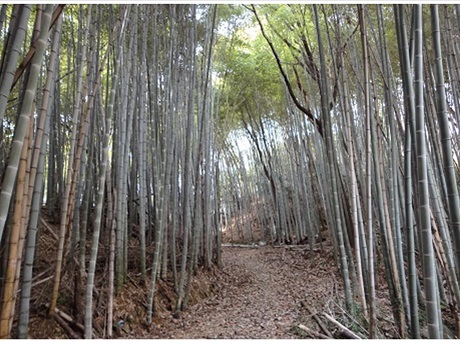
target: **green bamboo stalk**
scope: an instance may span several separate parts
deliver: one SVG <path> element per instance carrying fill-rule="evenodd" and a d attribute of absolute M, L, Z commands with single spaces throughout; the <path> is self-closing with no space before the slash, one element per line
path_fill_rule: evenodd
<path fill-rule="evenodd" d="M 76 90 L 77 94 L 76 101 L 74 105 L 73 122 L 72 136 L 70 146 L 70 153 L 68 162 L 69 166 L 65 183 L 65 188 L 62 200 L 62 205 L 61 210 L 58 249 L 56 263 L 56 267 L 53 290 L 50 303 L 49 314 L 52 315 L 54 314 L 57 301 L 62 269 L 62 263 L 64 252 L 65 235 L 67 230 L 66 226 L 67 222 L 66 222 L 69 209 L 69 204 L 72 180 L 72 170 L 70 166 L 73 162 L 75 143 L 76 143 L 77 127 L 81 104 L 81 98 L 83 87 L 83 75 L 84 63 L 86 60 L 86 54 L 87 46 L 86 41 L 88 37 L 91 20 L 91 5 L 88 8 L 88 15 L 87 26 L 85 34 L 85 43 L 83 43 L 82 59 L 79 66 L 78 73 L 78 85 Z"/>
<path fill-rule="evenodd" d="M 0 199 L 0 238 L 2 238 L 4 230 L 18 169 L 24 138 L 28 129 L 37 87 L 37 84 L 44 53 L 47 46 L 49 33 L 49 26 L 51 17 L 52 5 L 47 5 L 42 24 L 42 28 L 37 43 L 37 49 L 31 63 L 30 74 L 27 84 L 24 98 L 21 109 L 15 129 L 14 139 L 11 147 L 10 156 L 3 179 L 1 186 Z"/>
<path fill-rule="evenodd" d="M 345 245 L 343 233 L 342 221 L 340 217 L 340 208 L 337 181 L 337 172 L 335 168 L 337 161 L 332 134 L 332 127 L 329 110 L 328 109 L 329 99 L 327 89 L 328 89 L 326 72 L 325 59 L 322 44 L 321 33 L 318 13 L 316 5 L 313 5 L 315 16 L 316 31 L 319 49 L 320 62 L 321 88 L 321 111 L 325 129 L 326 144 L 328 160 L 331 177 L 334 211 L 335 209 L 335 225 L 338 237 L 342 272 L 344 280 L 345 296 L 346 305 L 348 310 L 351 310 L 352 302 L 351 291 L 351 287 L 348 268 L 348 262 L 345 250 Z"/>
<path fill-rule="evenodd" d="M 113 93 L 111 93 L 111 106 L 105 111 L 102 102 L 102 98 L 99 96 L 99 106 L 102 117 L 106 121 L 103 124 L 102 156 L 100 165 L 98 181 L 98 189 L 96 203 L 96 210 L 93 228 L 93 235 L 90 259 L 88 267 L 88 272 L 86 288 L 85 303 L 85 328 L 84 333 L 86 339 L 91 339 L 93 332 L 92 322 L 94 278 L 95 276 L 97 255 L 99 248 L 99 241 L 102 219 L 102 213 L 104 202 L 104 195 L 106 184 L 106 180 L 108 168 L 108 160 L 110 144 L 110 136 L 112 124 L 113 103 L 114 101 Z M 120 36 L 123 37 L 126 18 L 129 12 L 129 6 L 122 6 L 118 17 L 110 37 L 110 43 L 105 53 L 105 55 L 100 65 L 99 72 L 103 69 L 107 59 Z M 117 77 L 117 73 L 115 73 L 112 79 L 113 85 L 116 85 Z M 96 78 L 100 79 L 100 72 Z"/>
<path fill-rule="evenodd" d="M 435 256 L 432 243 L 429 197 L 427 173 L 427 159 L 425 125 L 425 118 L 423 92 L 423 47 L 422 34 L 423 30 L 422 19 L 422 5 L 415 5 L 415 32 L 414 65 L 415 105 L 416 134 L 417 152 L 417 176 L 419 205 L 418 210 L 418 225 L 422 245 L 423 261 L 423 270 L 427 311 L 427 320 L 429 337 L 436 339 L 442 338 L 442 327 L 439 323 L 440 308 L 437 291 L 437 281 L 435 263 Z"/>
<path fill-rule="evenodd" d="M 442 59 L 441 40 L 438 9 L 438 5 L 430 5 L 431 20 L 433 40 L 433 48 L 435 60 L 435 68 L 437 112 L 441 136 L 443 163 L 444 172 L 446 180 L 446 184 L 448 197 L 448 213 L 451 227 L 454 239 L 454 245 L 456 256 L 456 261 L 457 275 L 460 276 L 460 205 L 459 196 L 452 155 L 452 139 L 451 132 L 449 128 L 449 123 L 446 104 L 446 97 L 443 66 Z"/>
<path fill-rule="evenodd" d="M 26 246 L 26 250 L 23 268 L 18 331 L 18 337 L 24 339 L 28 337 L 29 314 L 29 307 L 31 295 L 31 288 L 34 259 L 40 209 L 40 205 L 43 194 L 45 156 L 49 131 L 49 112 L 52 104 L 48 101 L 52 96 L 54 88 L 54 76 L 56 72 L 56 62 L 58 54 L 58 46 L 61 36 L 62 16 L 58 21 L 55 31 L 47 73 L 47 77 L 37 130 L 35 141 L 30 181 L 29 182 L 29 193 L 32 197 L 29 223 Z"/>
<path fill-rule="evenodd" d="M 2 71 L 2 77 L 0 83 L 0 127 L 3 127 L 3 121 L 9 96 L 13 82 L 17 64 L 21 50 L 26 34 L 28 21 L 30 16 L 31 6 L 26 4 L 27 5 L 15 5 L 18 14 L 17 23 L 13 30 L 13 40 L 9 49 L 5 67 Z M 13 8 L 13 15 L 15 11 Z M 0 239 L 1 237 L 1 230 L 0 232 Z"/>

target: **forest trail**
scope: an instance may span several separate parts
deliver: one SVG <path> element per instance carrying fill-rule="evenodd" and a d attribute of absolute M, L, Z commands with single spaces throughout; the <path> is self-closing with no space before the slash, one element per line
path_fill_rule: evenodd
<path fill-rule="evenodd" d="M 311 309 L 328 310 L 330 304 L 341 298 L 341 282 L 338 276 L 333 257 L 325 252 L 313 252 L 305 251 L 303 255 L 296 251 L 266 246 L 257 248 L 223 247 L 223 268 L 216 280 L 217 294 L 194 305 L 182 313 L 179 319 L 172 318 L 157 328 L 154 337 L 163 338 L 208 338 L 212 339 L 265 338 L 300 338 L 295 326 L 311 318 L 303 305 L 308 305 Z"/>

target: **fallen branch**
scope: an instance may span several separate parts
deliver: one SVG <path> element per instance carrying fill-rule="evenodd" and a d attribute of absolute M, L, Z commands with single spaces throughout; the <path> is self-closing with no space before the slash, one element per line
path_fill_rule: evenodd
<path fill-rule="evenodd" d="M 324 333 L 331 338 L 335 338 L 333 336 L 325 325 L 321 320 L 315 313 L 313 316 L 313 318 L 317 323 L 321 329 L 322 329 Z"/>
<path fill-rule="evenodd" d="M 45 282 L 51 280 L 54 276 L 54 274 L 52 274 L 52 275 L 39 281 L 38 281 L 31 283 L 31 288 L 32 288 Z M 19 294 L 20 293 L 22 289 L 18 289 L 17 293 Z M 32 281 L 36 280 L 35 277 Z"/>
<path fill-rule="evenodd" d="M 59 315 L 60 318 L 70 324 L 75 326 L 80 330 L 83 332 L 84 332 L 84 325 L 76 321 L 69 315 L 63 311 L 55 307 L 55 315 Z M 93 331 L 92 338 L 94 338 L 92 339 L 97 338 L 95 333 Z M 46 303 L 45 306 L 48 310 L 49 306 L 49 303 Z"/>
<path fill-rule="evenodd" d="M 127 276 L 129 280 L 136 288 L 137 289 L 139 290 L 140 288 L 138 285 L 130 275 L 128 274 Z"/>
<path fill-rule="evenodd" d="M 312 312 L 312 311 L 308 306 L 306 302 L 302 301 L 301 303 L 302 305 L 312 317 L 316 322 L 321 329 L 328 337 L 333 338 L 335 337 L 331 333 L 326 326 L 322 321 L 317 315 L 317 312 Z"/>
<path fill-rule="evenodd" d="M 326 339 L 331 339 L 331 338 L 307 327 L 307 326 L 300 324 L 297 327 L 303 330 L 308 333 L 311 337 L 315 339 L 315 338 Z"/>
<path fill-rule="evenodd" d="M 44 275 L 50 271 L 54 269 L 54 267 L 50 267 L 48 268 L 42 272 L 38 274 L 34 277 L 33 276 L 32 282 L 36 281 L 37 280 Z"/>
<path fill-rule="evenodd" d="M 220 246 L 224 247 L 228 247 L 245 248 L 251 248 L 255 249 L 260 247 L 256 244 L 248 244 L 250 245 L 242 244 L 223 244 Z"/>
<path fill-rule="evenodd" d="M 275 245 L 272 247 L 276 248 L 280 248 L 291 249 L 303 250 L 308 248 L 308 245 Z"/>
<path fill-rule="evenodd" d="M 75 321 L 74 321 L 72 317 L 56 307 L 55 309 L 56 313 L 60 315 L 63 319 L 72 324 L 73 324 L 81 330 L 84 331 L 84 326 L 81 324 Z"/>
<path fill-rule="evenodd" d="M 78 334 L 74 332 L 70 326 L 62 319 L 60 315 L 55 313 L 53 316 L 54 319 L 68 335 L 70 338 L 75 339 L 81 339 L 81 338 Z"/>
<path fill-rule="evenodd" d="M 312 249 L 308 248 L 286 248 L 286 250 L 295 251 L 311 252 L 315 252 L 316 253 L 321 252 L 321 249 L 316 248 Z"/>
<path fill-rule="evenodd" d="M 346 327 L 336 320 L 331 316 L 326 313 L 323 312 L 323 315 L 331 322 L 340 328 L 345 336 L 351 339 L 361 339 L 361 337 L 360 337 Z"/>
<path fill-rule="evenodd" d="M 316 248 L 310 249 L 310 245 L 275 245 L 274 248 L 283 248 L 287 250 L 296 251 L 304 251 L 321 252 L 321 250 L 320 248 Z"/>
<path fill-rule="evenodd" d="M 51 280 L 54 276 L 54 274 L 37 282 L 32 283 L 31 286 L 32 288 L 45 282 Z"/>
<path fill-rule="evenodd" d="M 359 324 L 357 320 L 352 317 L 347 311 L 342 308 L 339 304 L 335 303 L 334 303 L 336 306 L 338 308 L 352 321 L 360 328 L 362 332 L 366 334 L 368 337 L 369 333 L 363 326 Z M 368 322 L 367 319 L 366 322 Z"/>
<path fill-rule="evenodd" d="M 55 232 L 52 229 L 48 223 L 42 218 L 41 217 L 41 222 L 45 227 L 51 234 L 57 241 L 59 239 Z"/>

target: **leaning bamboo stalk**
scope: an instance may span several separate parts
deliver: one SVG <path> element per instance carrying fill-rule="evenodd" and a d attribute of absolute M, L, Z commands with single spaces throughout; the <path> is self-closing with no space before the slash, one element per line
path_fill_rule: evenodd
<path fill-rule="evenodd" d="M 108 285 L 109 283 L 108 291 L 107 314 L 107 336 L 109 339 L 112 338 L 113 324 L 113 316 L 114 284 L 114 280 L 115 272 L 114 274 L 115 258 L 115 251 L 116 233 L 115 222 L 112 222 L 110 229 L 110 243 L 109 264 L 109 268 Z M 110 177 L 110 171 L 108 171 L 107 182 Z M 108 185 L 108 188 L 111 188 L 111 185 Z"/>
<path fill-rule="evenodd" d="M 358 210 L 359 196 L 357 188 L 357 181 L 354 160 L 354 148 L 355 144 L 352 135 L 351 123 L 352 121 L 350 114 L 348 94 L 348 87 L 347 78 L 344 70 L 343 84 L 344 102 L 343 106 L 346 117 L 347 127 L 346 129 L 348 142 L 350 161 L 350 173 L 349 171 L 351 182 L 352 220 L 353 229 L 356 263 L 358 282 L 358 289 L 360 302 L 362 305 L 364 317 L 368 319 L 368 309 L 365 297 L 364 283 L 363 274 L 361 254 L 361 250 L 358 217 Z M 344 64 L 343 57 L 343 53 L 340 55 L 341 63 Z"/>
<path fill-rule="evenodd" d="M 135 76 L 139 78 L 140 90 L 139 101 L 140 103 L 138 117 L 138 131 L 139 145 L 138 149 L 139 191 L 139 219 L 140 257 L 140 268 L 142 281 L 145 281 L 146 275 L 146 205 L 147 201 L 146 188 L 146 178 L 147 160 L 146 155 L 147 151 L 146 136 L 146 124 L 145 107 L 142 105 L 145 104 L 145 80 L 140 76 Z M 145 79 L 146 71 L 146 58 L 147 36 L 144 31 L 142 38 L 141 64 L 140 71 Z M 148 25 L 147 16 L 143 15 L 142 19 L 147 22 L 144 26 Z M 138 24 L 136 24 L 136 29 Z"/>
<path fill-rule="evenodd" d="M 404 106 L 406 114 L 405 125 L 404 160 L 404 191 L 406 196 L 405 201 L 405 211 L 406 215 L 405 224 L 405 229 L 407 241 L 408 270 L 410 317 L 411 334 L 413 339 L 420 338 L 419 317 L 418 312 L 417 289 L 418 278 L 415 260 L 414 226 L 412 196 L 412 148 L 414 137 L 412 133 L 412 124 L 414 119 L 415 109 L 415 103 L 410 60 L 409 47 L 407 40 L 404 9 L 403 5 L 395 5 L 395 19 L 399 49 L 401 74 L 403 82 L 404 100 Z"/>
<path fill-rule="evenodd" d="M 115 254 L 116 232 L 116 222 L 112 217 L 116 210 L 117 201 L 117 196 L 115 190 L 112 186 L 111 172 L 108 168 L 106 174 L 108 206 L 109 230 L 110 238 L 109 247 L 110 245 L 109 254 L 109 276 L 108 282 L 109 286 L 107 308 L 107 337 L 112 338 L 113 314 L 114 287 L 115 265 Z M 123 43 L 125 30 L 122 30 L 119 47 L 115 55 L 115 68 L 114 73 L 112 76 L 112 83 L 109 96 L 108 94 L 109 101 L 107 108 L 107 112 L 112 119 L 115 100 L 115 98 L 120 67 L 120 57 L 123 52 Z"/>
<path fill-rule="evenodd" d="M 362 44 L 363 48 L 364 78 L 365 108 L 366 118 L 365 116 L 366 126 L 366 174 L 366 209 L 367 213 L 366 218 L 366 225 L 368 236 L 368 255 L 369 303 L 369 330 L 370 338 L 375 338 L 376 334 L 376 307 L 375 292 L 374 269 L 374 233 L 372 221 L 372 177 L 371 173 L 372 169 L 372 148 L 371 143 L 372 139 L 370 105 L 369 76 L 367 40 L 364 13 L 362 5 L 358 5 L 358 9 Z"/>
<path fill-rule="evenodd" d="M 433 49 L 435 57 L 435 67 L 437 112 L 441 137 L 443 161 L 443 165 L 446 183 L 448 198 L 448 213 L 455 244 L 456 263 L 457 275 L 460 275 L 460 201 L 456 179 L 452 154 L 452 137 L 448 118 L 446 102 L 446 96 L 441 46 L 441 40 L 438 9 L 438 5 L 430 5 L 432 31 L 433 39 Z"/>
<path fill-rule="evenodd" d="M 2 206 L 0 210 L 0 239 L 3 231 L 14 185 L 18 171 L 19 162 L 23 149 L 27 154 L 27 145 L 23 142 L 26 136 L 26 132 L 29 128 L 29 124 L 34 102 L 37 86 L 38 78 L 45 50 L 47 45 L 51 15 L 53 5 L 47 5 L 43 17 L 40 33 L 38 37 L 37 47 L 37 51 L 32 61 L 26 89 L 18 121 L 10 154 L 10 159 L 5 174 L 2 185 L 0 197 L 0 203 Z M 2 312 L 0 324 L 0 334 L 2 338 L 9 336 L 10 315 L 11 311 L 12 296 L 8 297 L 4 294 L 8 302 L 2 306 Z M 14 293 L 9 289 L 5 289 L 5 294 Z M 17 197 L 23 197 L 23 191 L 20 191 Z M 14 270 L 12 277 L 14 279 L 16 272 Z M 12 255 L 18 255 L 13 250 Z M 20 188 L 25 188 L 24 184 L 18 183 L 23 186 Z M 25 175 L 25 163 L 23 169 Z M 19 218 L 21 218 L 21 212 L 19 212 Z M 10 284 L 14 284 L 13 280 Z"/>
<path fill-rule="evenodd" d="M 87 25 L 84 37 L 84 42 L 82 48 L 82 56 L 77 76 L 76 100 L 73 112 L 73 122 L 72 137 L 70 143 L 69 166 L 65 183 L 65 188 L 62 200 L 61 217 L 60 221 L 59 236 L 58 249 L 56 261 L 56 270 L 54 284 L 51 299 L 49 313 L 53 315 L 57 302 L 58 294 L 62 270 L 62 264 L 66 232 L 66 225 L 69 203 L 69 198 L 72 180 L 72 170 L 70 167 L 73 163 L 75 146 L 77 133 L 77 127 L 81 104 L 81 100 L 83 85 L 83 78 L 84 64 L 86 60 L 87 42 L 91 20 L 91 4 L 88 7 L 88 12 Z"/>
<path fill-rule="evenodd" d="M 0 238 L 2 238 L 10 203 L 17 174 L 22 148 L 25 136 L 28 129 L 37 87 L 38 78 L 42 62 L 48 39 L 48 31 L 50 20 L 50 13 L 53 7 L 47 6 L 42 24 L 42 28 L 48 25 L 47 29 L 40 32 L 37 44 L 37 51 L 33 58 L 30 70 L 29 78 L 27 83 L 25 95 L 22 104 L 21 109 L 15 129 L 14 139 L 11 147 L 10 156 L 2 182 L 0 196 Z"/>
<path fill-rule="evenodd" d="M 57 56 L 58 44 L 60 40 L 62 23 L 62 16 L 58 22 L 55 30 L 54 37 L 47 74 L 47 79 L 45 84 L 42 102 L 35 140 L 35 146 L 33 154 L 29 186 L 29 196 L 31 201 L 30 212 L 30 217 L 27 238 L 22 282 L 19 321 L 18 332 L 20 338 L 27 338 L 28 334 L 28 326 L 30 295 L 31 289 L 34 285 L 32 283 L 33 264 L 35 255 L 36 238 L 38 227 L 39 210 L 43 192 L 44 158 L 46 149 L 49 129 L 49 101 L 54 85 L 54 78 Z M 42 218 L 42 223 L 49 228 L 49 231 L 58 239 L 47 223 Z"/>
<path fill-rule="evenodd" d="M 12 311 L 14 308 L 15 297 L 16 293 L 14 289 L 16 273 L 17 268 L 19 271 L 20 265 L 18 268 L 18 258 L 20 254 L 19 244 L 20 240 L 20 234 L 22 230 L 22 214 L 23 206 L 25 203 L 24 194 L 26 179 L 26 166 L 28 150 L 28 145 L 31 133 L 30 129 L 24 140 L 24 144 L 22 150 L 17 179 L 16 196 L 14 204 L 14 209 L 12 219 L 12 225 L 9 242 L 8 263 L 5 279 L 3 292 L 2 305 L 0 324 L 0 338 L 9 338 L 11 329 L 10 324 L 12 320 Z"/>
<path fill-rule="evenodd" d="M 126 140 L 127 121 L 126 110 L 128 98 L 127 87 L 121 90 L 122 99 L 118 108 L 118 112 L 116 124 L 118 140 L 114 144 L 114 150 L 116 153 L 116 171 L 114 185 L 117 191 L 115 219 L 116 223 L 116 260 L 115 264 L 116 274 L 116 292 L 119 292 L 124 282 L 124 258 L 123 254 L 124 248 L 124 234 L 125 230 L 123 221 L 124 217 L 123 210 L 123 199 L 126 197 L 123 189 L 123 180 L 126 179 L 124 167 L 124 152 L 127 141 Z M 125 75 L 128 73 L 126 71 L 129 67 L 129 60 L 121 65 L 120 80 L 121 84 L 124 84 L 126 79 Z M 123 57 L 130 53 L 129 52 L 123 52 Z M 127 48 L 131 50 L 131 46 Z"/>
<path fill-rule="evenodd" d="M 388 178 L 389 200 L 385 202 L 387 196 L 384 192 L 384 202 L 388 205 L 385 209 L 385 215 L 388 231 L 388 239 L 390 250 L 390 256 L 394 266 L 392 269 L 395 282 L 395 290 L 399 296 L 400 300 L 399 313 L 402 320 L 400 329 L 401 337 L 404 338 L 405 328 L 405 319 L 408 319 L 409 306 L 405 271 L 402 246 L 402 242 L 400 224 L 400 203 L 399 196 L 397 192 L 399 171 L 397 166 L 398 160 L 398 136 L 395 127 L 395 114 L 393 94 L 393 86 L 391 70 L 389 67 L 389 60 L 387 48 L 387 42 L 383 25 L 383 19 L 382 6 L 378 5 L 378 14 L 379 39 L 381 50 L 382 77 L 386 86 L 384 96 L 386 107 L 385 111 L 389 120 L 389 133 L 391 136 L 389 147 L 390 151 L 391 173 Z M 380 149 L 380 162 L 383 190 L 386 190 L 383 166 L 384 162 L 384 157 Z M 381 131 L 379 131 L 379 145 L 382 146 Z"/>
<path fill-rule="evenodd" d="M 351 285 L 348 262 L 345 245 L 344 227 L 342 224 L 338 185 L 337 157 L 333 138 L 332 127 L 332 122 L 331 115 L 329 111 L 329 100 L 327 82 L 327 75 L 324 52 L 322 43 L 318 12 L 315 4 L 313 6 L 315 17 L 316 34 L 317 38 L 320 62 L 320 72 L 321 80 L 320 84 L 321 96 L 321 115 L 324 122 L 326 148 L 327 152 L 327 167 L 329 171 L 329 178 L 332 190 L 332 196 L 333 210 L 331 210 L 334 217 L 331 228 L 336 232 L 339 244 L 340 260 L 342 273 L 344 281 L 345 295 L 345 301 L 348 309 L 350 309 L 352 304 L 351 289 Z"/>
<path fill-rule="evenodd" d="M 104 131 L 105 132 L 103 140 L 103 154 L 100 168 L 99 179 L 99 185 L 96 204 L 96 213 L 94 223 L 93 238 L 91 251 L 91 255 L 88 268 L 88 272 L 86 289 L 85 308 L 85 339 L 91 339 L 92 335 L 92 314 L 93 308 L 92 304 L 94 283 L 95 272 L 98 249 L 99 249 L 99 241 L 102 218 L 102 208 L 104 200 L 105 183 L 107 174 L 107 170 L 109 143 L 109 136 L 111 125 L 111 119 L 109 115 L 105 115 L 102 104 L 100 104 L 100 109 L 102 116 L 106 119 L 106 123 Z"/>
<path fill-rule="evenodd" d="M 3 121 L 6 110 L 8 100 L 11 90 L 13 82 L 15 70 L 19 57 L 21 51 L 20 50 L 26 35 L 27 25 L 31 10 L 31 6 L 27 4 L 25 5 L 15 5 L 21 17 L 17 18 L 17 25 L 14 29 L 14 40 L 11 44 L 11 48 L 9 49 L 7 63 L 4 70 L 2 70 L 2 77 L 0 83 L 0 122 Z M 13 16 L 15 12 L 13 8 Z M 1 237 L 1 230 L 0 232 L 0 239 Z"/>
<path fill-rule="evenodd" d="M 455 272 L 454 255 L 450 244 L 450 238 L 448 238 L 448 228 L 444 213 L 441 205 L 438 188 L 437 188 L 431 165 L 429 165 L 428 170 L 430 197 L 431 196 L 433 206 L 432 213 L 432 223 L 433 243 L 439 267 L 446 278 L 448 287 L 452 298 L 452 303 L 449 303 L 455 317 L 457 335 L 460 330 L 458 309 L 460 298 L 460 291 L 458 281 Z"/>
<path fill-rule="evenodd" d="M 99 174 L 99 185 L 96 203 L 96 211 L 93 229 L 93 236 L 90 260 L 88 268 L 88 272 L 86 289 L 85 308 L 85 339 L 91 339 L 93 335 L 92 331 L 93 294 L 97 255 L 99 247 L 99 241 L 102 218 L 102 214 L 104 199 L 105 185 L 108 168 L 108 155 L 110 143 L 110 136 L 112 124 L 112 107 L 106 113 L 100 96 L 99 101 L 100 111 L 104 120 L 105 118 L 102 156 Z M 124 28 L 124 24 L 125 16 L 129 10 L 129 6 L 124 6 L 120 8 L 120 14 L 111 34 L 110 43 L 107 49 L 96 80 L 99 81 L 105 62 L 110 54 L 118 36 L 120 34 L 119 30 Z M 97 91 L 96 87 L 93 94 Z"/>
<path fill-rule="evenodd" d="M 14 280 L 13 292 L 15 291 L 12 301 L 12 307 L 10 313 L 10 323 L 9 327 L 11 330 L 16 308 L 16 301 L 19 291 L 18 291 L 22 270 L 21 270 L 24 251 L 25 240 L 27 229 L 27 225 L 29 221 L 30 209 L 30 204 L 32 196 L 29 192 L 28 188 L 30 177 L 30 171 L 32 158 L 33 140 L 32 140 L 34 129 L 34 121 L 30 121 L 28 145 L 25 164 L 26 168 L 25 175 L 21 211 L 20 229 L 16 261 L 16 270 Z"/>
<path fill-rule="evenodd" d="M 182 309 L 183 305 L 184 281 L 185 280 L 189 241 L 191 229 L 191 213 L 192 185 L 193 181 L 192 170 L 193 165 L 192 156 L 192 151 L 191 147 L 193 142 L 192 137 L 192 131 L 194 128 L 194 110 L 195 104 L 194 99 L 195 93 L 194 89 L 196 85 L 196 58 L 195 54 L 196 48 L 196 6 L 192 6 L 192 13 L 193 23 L 188 31 L 189 37 L 189 45 L 188 50 L 190 51 L 189 62 L 193 67 L 190 72 L 190 78 L 189 97 L 187 106 L 186 133 L 183 161 L 184 159 L 184 185 L 182 210 L 184 219 L 182 227 L 184 239 L 179 283 L 178 290 L 178 297 L 175 306 L 175 313 L 179 313 Z"/>

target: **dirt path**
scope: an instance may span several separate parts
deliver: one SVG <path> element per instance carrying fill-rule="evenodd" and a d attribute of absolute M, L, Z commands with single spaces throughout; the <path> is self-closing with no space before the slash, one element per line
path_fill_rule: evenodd
<path fill-rule="evenodd" d="M 224 267 L 216 282 L 217 294 L 195 305 L 182 313 L 180 318 L 167 321 L 157 330 L 159 338 L 299 338 L 294 328 L 308 312 L 300 305 L 302 301 L 315 308 L 322 309 L 336 297 L 340 280 L 333 272 L 337 270 L 332 259 L 328 254 L 310 253 L 304 254 L 280 248 L 263 247 L 255 249 L 245 248 L 232 248 L 226 247 L 223 252 Z"/>

